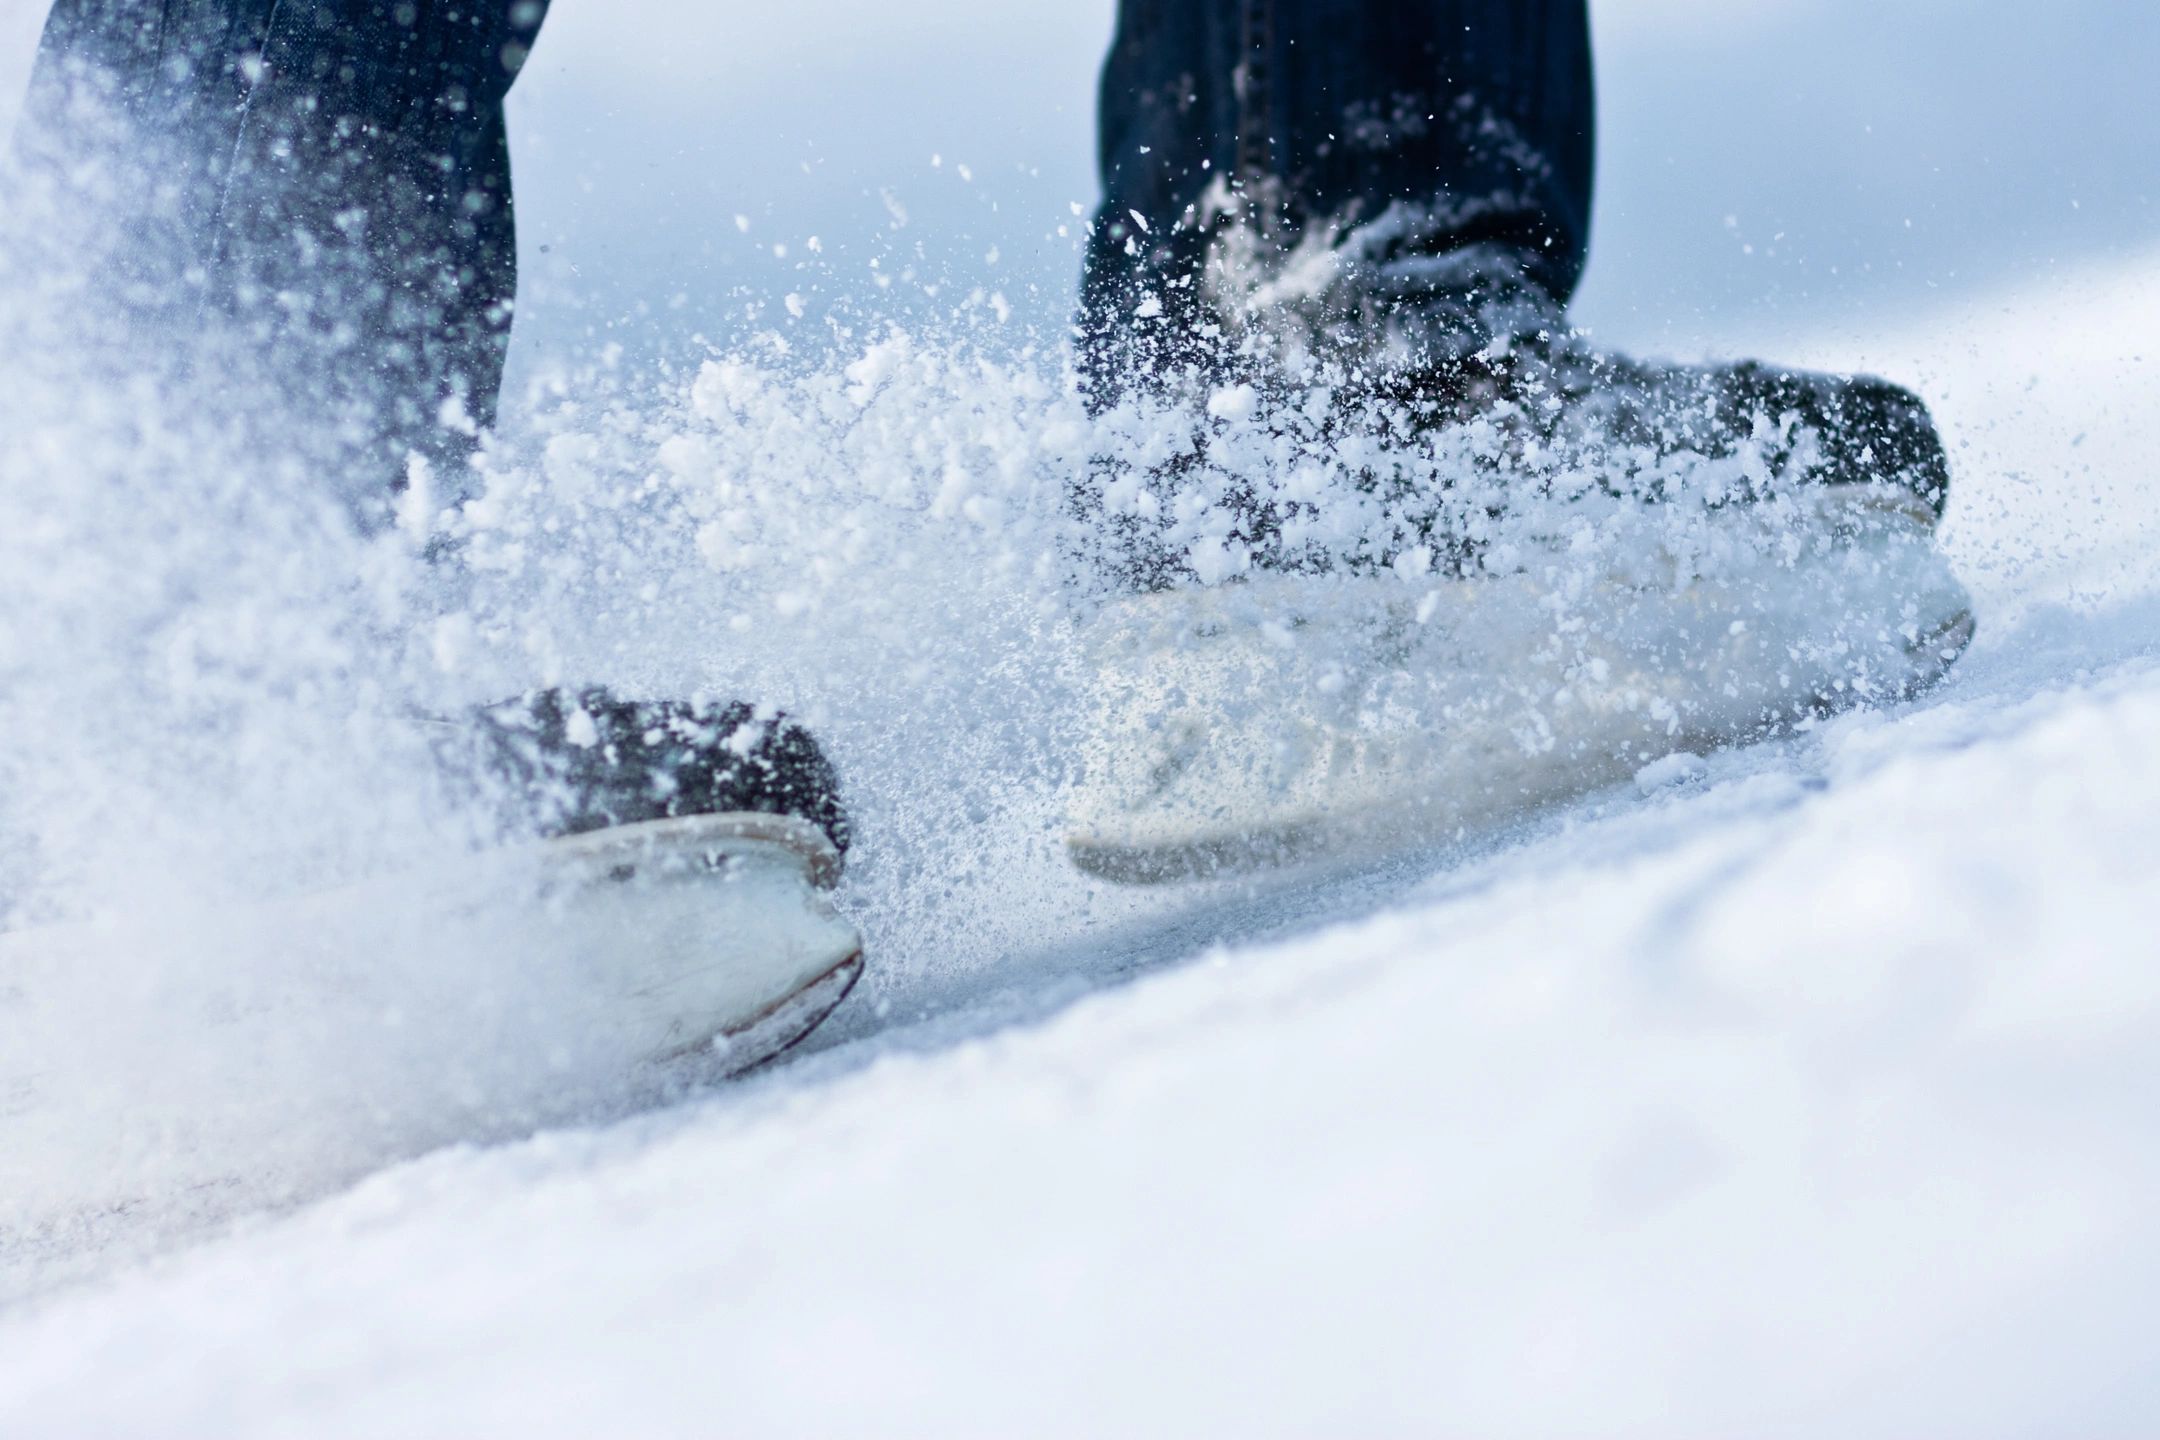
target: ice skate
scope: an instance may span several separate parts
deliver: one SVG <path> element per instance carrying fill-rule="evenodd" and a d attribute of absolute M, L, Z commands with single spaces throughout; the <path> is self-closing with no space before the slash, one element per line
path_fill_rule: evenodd
<path fill-rule="evenodd" d="M 843 1001 L 863 972 L 862 937 L 830 904 L 850 835 L 831 768 L 806 730 L 746 706 L 623 701 L 597 689 L 574 695 L 552 690 L 483 712 L 477 735 L 481 761 L 538 810 L 547 837 L 527 848 L 546 921 L 544 943 L 569 964 L 590 963 L 612 998 L 593 1022 L 631 1030 L 653 1060 L 709 1053 L 728 1071 L 746 1070 L 799 1042 Z"/>
<path fill-rule="evenodd" d="M 1098 466 L 1082 505 L 1105 516 L 1105 567 L 1129 593 L 1093 616 L 1081 685 L 1091 704 L 1085 766 L 1071 796 L 1068 847 L 1078 865 L 1105 878 L 1141 882 L 1438 841 L 1530 815 L 1676 752 L 1733 744 L 1807 716 L 1910 696 L 1939 680 L 1974 634 L 1969 599 L 1932 544 L 1949 482 L 1941 443 L 1921 401 L 1888 382 L 1743 365 L 1693 366 L 1638 361 L 1593 347 L 1527 282 L 1417 299 L 1413 265 L 1340 261 L 1331 279 L 1287 302 L 1266 289 L 1211 296 L 1205 343 L 1156 346 L 1152 404 L 1177 414 L 1181 386 L 1191 439 L 1166 460 Z"/>

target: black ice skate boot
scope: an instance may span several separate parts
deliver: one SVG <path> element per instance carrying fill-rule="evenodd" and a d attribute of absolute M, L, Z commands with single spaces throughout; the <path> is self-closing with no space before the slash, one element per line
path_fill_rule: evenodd
<path fill-rule="evenodd" d="M 1652 500 L 1689 487 L 1719 501 L 1760 500 L 1779 487 L 1850 485 L 1895 492 L 1896 500 L 1932 525 L 1942 515 L 1951 478 L 1943 443 L 1925 404 L 1912 391 L 1876 377 L 1807 372 L 1752 361 L 1694 365 L 1636 359 L 1600 347 L 1567 324 L 1560 307 L 1526 284 L 1497 283 L 1493 293 L 1420 297 L 1382 273 L 1374 287 L 1396 301 L 1353 333 L 1332 335 L 1334 367 L 1345 375 L 1354 410 L 1360 397 L 1371 406 L 1366 421 L 1428 432 L 1478 424 L 1487 432 L 1484 460 L 1507 479 L 1548 491 L 1552 474 L 1564 466 L 1593 474 L 1608 491 Z"/>
<path fill-rule="evenodd" d="M 553 688 L 482 712 L 502 763 L 539 799 L 543 826 L 556 835 L 579 835 L 608 828 L 705 815 L 768 817 L 802 829 L 835 877 L 851 838 L 834 770 L 811 734 L 782 716 L 741 702 L 705 706 L 678 701 L 627 701 L 597 687 L 573 693 Z"/>
<path fill-rule="evenodd" d="M 569 877 L 563 914 L 593 929 L 592 944 L 616 970 L 621 1003 L 655 1034 L 657 1057 L 713 1052 L 729 1072 L 760 1063 L 803 1039 L 845 998 L 863 971 L 861 936 L 825 899 L 839 879 L 850 835 L 833 768 L 806 729 L 747 705 L 623 700 L 597 688 L 574 692 L 549 690 L 488 708 L 479 715 L 477 769 L 497 778 L 546 834 L 544 868 Z"/>
<path fill-rule="evenodd" d="M 1353 231 L 1332 249 L 1297 255 L 1297 283 L 1285 283 L 1250 243 L 1215 242 L 1192 277 L 1126 279 L 1108 305 L 1130 305 L 1144 320 L 1083 323 L 1082 385 L 1098 414 L 1138 408 L 1156 421 L 1143 457 L 1105 453 L 1075 495 L 1078 514 L 1101 529 L 1108 567 L 1139 589 L 1224 578 L 1208 539 L 1238 552 L 1230 571 L 1373 569 L 1423 547 L 1436 562 L 1476 561 L 1497 513 L 1595 492 L 1615 498 L 1741 503 L 1817 486 L 1858 485 L 1934 524 L 1948 499 L 1949 469 L 1942 441 L 1924 403 L 1912 391 L 1875 377 L 1823 374 L 1751 362 L 1694 365 L 1636 359 L 1596 346 L 1499 247 L 1475 247 L 1443 257 L 1389 254 L 1387 240 Z M 1183 294 L 1176 307 L 1153 303 L 1153 283 Z"/>

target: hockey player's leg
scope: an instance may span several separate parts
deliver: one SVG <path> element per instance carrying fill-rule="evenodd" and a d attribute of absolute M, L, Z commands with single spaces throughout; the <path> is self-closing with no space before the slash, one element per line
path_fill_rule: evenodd
<path fill-rule="evenodd" d="M 253 372 L 244 378 L 274 383 L 279 401 L 262 420 L 313 461 L 365 527 L 381 525 L 411 456 L 452 465 L 493 414 L 515 292 L 515 236 L 502 102 L 545 16 L 543 0 L 497 0 L 471 8 L 349 0 L 330 5 L 248 0 L 181 6 L 57 0 L 41 45 L 20 144 L 29 162 L 77 191 L 57 196 L 54 211 L 96 231 L 104 265 L 90 278 L 101 300 L 125 312 L 128 336 L 145 365 L 180 352 L 189 364 Z"/>
<path fill-rule="evenodd" d="M 1519 276 L 1563 304 L 1581 274 L 1590 228 L 1594 111 L 1588 17 L 1583 0 L 1425 0 L 1407 5 L 1309 0 L 1213 0 L 1201 5 L 1125 0 L 1101 82 L 1099 160 L 1104 195 L 1085 260 L 1081 325 L 1090 391 L 1106 399 L 1133 370 L 1120 359 L 1159 340 L 1179 356 L 1190 326 L 1220 320 L 1204 289 L 1238 263 L 1259 273 L 1298 248 L 1374 241 L 1385 216 L 1386 258 L 1421 254 Z M 1151 296 L 1165 311 L 1160 324 L 1136 325 L 1133 315 Z M 1256 247 L 1251 257 L 1226 256 L 1224 241 Z"/>

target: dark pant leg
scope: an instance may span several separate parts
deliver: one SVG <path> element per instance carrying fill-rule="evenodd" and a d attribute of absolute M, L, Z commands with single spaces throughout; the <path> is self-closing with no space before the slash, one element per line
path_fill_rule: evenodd
<path fill-rule="evenodd" d="M 118 299 L 167 326 L 145 326 L 146 343 L 187 344 L 186 329 L 213 325 L 261 360 L 293 425 L 326 432 L 378 495 L 394 484 L 410 451 L 437 458 L 456 454 L 469 420 L 485 425 L 493 416 L 515 291 L 514 221 L 502 103 L 544 19 L 545 0 L 57 0 L 45 30 L 24 127 L 24 149 L 54 174 L 104 178 L 82 205 L 121 239 L 104 278 Z"/>
<path fill-rule="evenodd" d="M 1091 338 L 1121 331 L 1135 305 L 1161 306 L 1172 320 L 1199 303 L 1191 278 L 1225 225 L 1243 226 L 1261 265 L 1304 242 L 1339 244 L 1356 231 L 1367 258 L 1415 273 L 1415 261 L 1474 248 L 1505 257 L 1523 279 L 1563 305 L 1582 272 L 1591 210 L 1594 103 L 1587 0 L 1124 0 L 1100 87 L 1099 163 L 1106 196 L 1087 255 L 1082 328 Z"/>

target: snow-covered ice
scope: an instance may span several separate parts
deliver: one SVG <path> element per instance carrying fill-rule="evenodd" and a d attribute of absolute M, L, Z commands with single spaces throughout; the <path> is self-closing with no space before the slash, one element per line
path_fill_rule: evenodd
<path fill-rule="evenodd" d="M 1143 897 L 1094 887 L 1064 868 L 1026 795 L 1057 783 L 1053 611 L 1026 606 L 1049 562 L 1031 548 L 1032 484 L 1082 443 L 1037 367 L 864 336 L 848 369 L 800 374 L 730 359 L 682 376 L 677 409 L 578 407 L 531 420 L 479 505 L 492 582 L 589 627 L 450 627 L 427 653 L 516 652 L 535 665 L 710 683 L 720 654 L 827 726 L 851 775 L 867 776 L 864 856 L 850 889 L 877 970 L 806 1055 L 749 1083 L 663 1098 L 608 1081 L 603 1058 L 495 1053 L 422 1013 L 388 1050 L 328 1024 L 299 1043 L 202 1058 L 206 1022 L 156 1005 L 197 975 L 183 966 L 35 997 L 77 1026 L 0 1057 L 0 1137 L 60 1085 L 91 1129 L 122 1118 L 134 1192 L 40 1170 L 100 1143 L 0 1147 L 0 1434 L 1442 1433 L 1484 1436 L 2146 1435 L 2160 1418 L 2160 491 L 2160 249 L 2117 248 L 1940 292 L 1879 321 L 1861 303 L 1807 332 L 1808 307 L 1707 317 L 1707 339 L 1908 379 L 1935 403 L 1958 475 L 1944 542 L 1981 616 L 1978 642 L 1941 692 L 1754 748 L 1659 764 L 1555 816 L 1368 873 L 1238 881 Z M 370 565 L 275 504 L 261 542 L 186 546 L 137 587 L 118 560 L 63 589 L 0 575 L 0 597 L 32 596 L 85 659 L 47 674 L 43 632 L 0 634 L 0 650 L 61 700 L 119 693 L 89 656 L 171 600 L 164 587 L 261 566 L 264 548 Z M 44 837 L 82 895 L 139 882 L 146 912 L 184 929 L 221 903 L 220 865 L 155 850 L 268 804 L 206 776 L 158 798 L 214 817 L 150 813 L 140 846 L 102 832 L 121 809 Z M 294 674 L 334 702 L 367 700 L 305 575 L 232 590 L 154 652 L 229 681 L 234 656 L 300 654 Z M 267 720 L 252 746 L 327 797 L 402 794 L 397 753 L 327 760 L 347 731 L 306 716 Z M 233 863 L 307 871 L 406 845 L 434 816 L 413 798 L 326 860 L 298 815 Z M 73 762 L 109 754 L 122 722 L 92 714 L 77 735 L 17 732 L 16 748 Z M 576 519 L 592 571 L 644 564 L 655 591 L 581 585 L 547 527 Z M 38 525 L 0 538 L 11 558 L 81 539 L 57 481 Z M 356 1075 L 395 1099 L 355 1135 L 336 1120 Z M 877 544 L 902 519 L 943 548 L 906 564 Z M 306 986 L 310 972 L 260 944 L 231 963 Z M 861 694 L 820 693 L 806 648 L 818 639 Z M 819 406 L 846 415 L 858 448 L 820 452 Z M 149 507 L 114 543 L 164 538 L 179 512 Z M 935 806 L 894 778 L 906 767 L 956 779 Z M 105 1209 L 25 1208 L 78 1179 Z M 462 958 L 413 953 L 398 962 L 431 986 Z M 816 504 L 759 489 L 778 456 Z M 810 557 L 803 584 L 774 592 L 775 555 Z M 504 957 L 473 956 L 474 987 L 514 982 Z M 299 596 L 267 634 L 261 595 Z M 210 1186 L 175 1156 L 213 1156 Z"/>
<path fill-rule="evenodd" d="M 1944 319 L 1894 352 L 1932 369 L 1967 477 L 1953 533 L 1989 623 L 1952 684 L 1924 704 L 1709 760 L 1698 785 L 1641 799 L 1631 786 L 1460 864 L 1190 898 L 1177 912 L 1057 937 L 1099 957 L 1075 977 L 1017 944 L 998 972 L 955 988 L 897 982 L 813 1056 L 760 1082 L 622 1124 L 431 1156 L 310 1209 L 21 1308 L 0 1326 L 0 1410 L 16 1433 L 370 1434 L 423 1428 L 655 1433 L 921 1430 L 1074 1433 L 1446 1428 L 1476 1434 L 2138 1434 L 2155 1416 L 2160 1088 L 2159 673 L 2152 506 L 2133 489 L 2156 433 L 2131 384 L 2149 372 L 2107 340 L 2160 324 L 2160 266 L 2141 262 Z M 2106 522 L 2035 536 L 2024 475 L 2045 475 L 2051 515 L 2075 486 Z M 1297 934 L 1209 946 L 1193 962 L 1085 993 L 1205 937 L 1274 925 Z M 2008 382 L 2033 421 L 1995 427 L 2005 353 L 2023 361 Z M 2094 435 L 2067 451 L 2056 426 Z"/>

